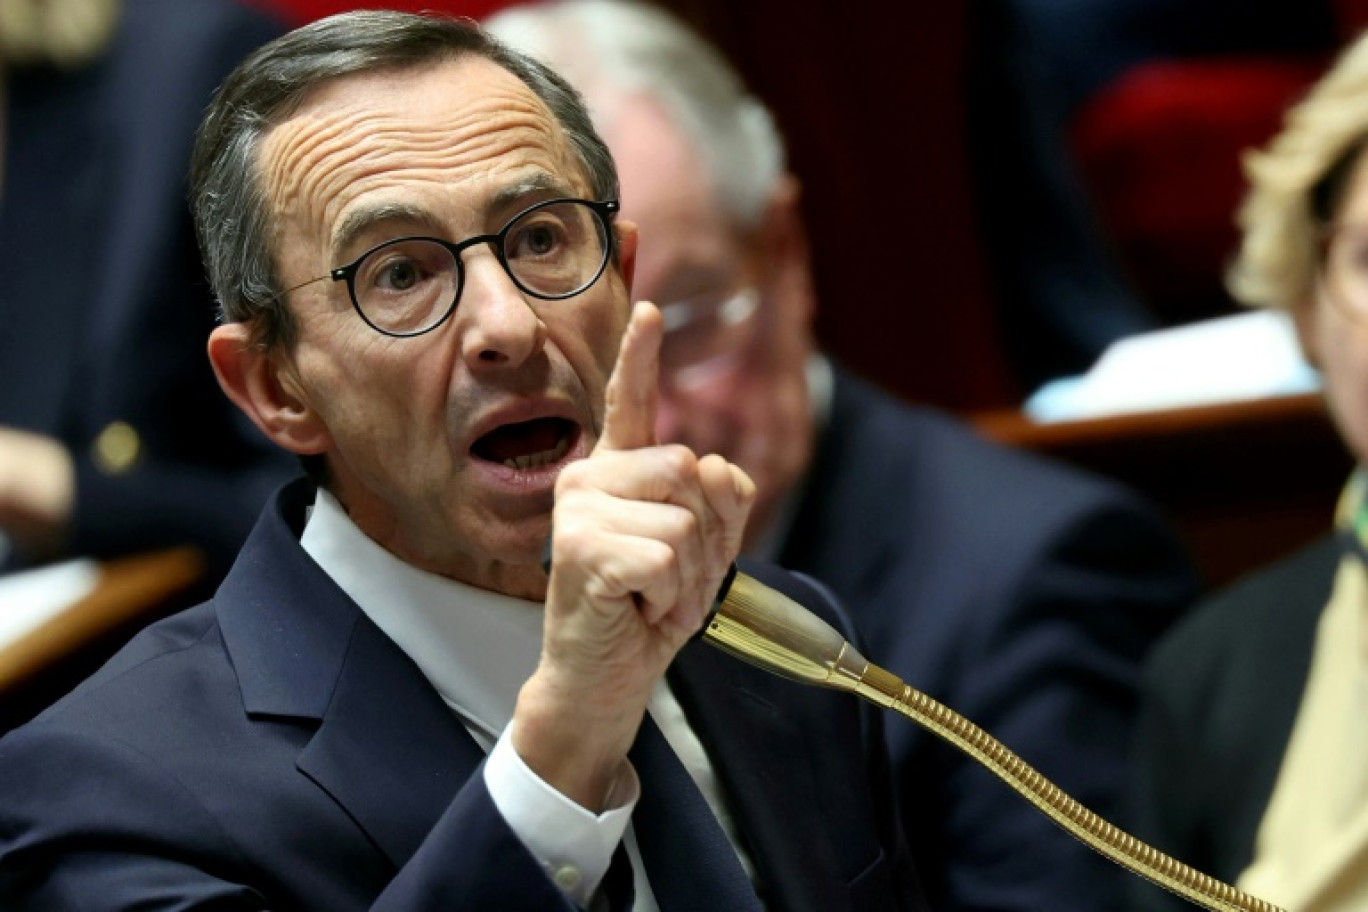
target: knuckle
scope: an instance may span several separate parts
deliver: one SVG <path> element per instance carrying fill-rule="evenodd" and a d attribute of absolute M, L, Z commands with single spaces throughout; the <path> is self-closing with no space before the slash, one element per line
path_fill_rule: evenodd
<path fill-rule="evenodd" d="M 558 503 L 560 498 L 591 486 L 592 468 L 589 464 L 589 460 L 578 460 L 563 467 L 555 480 L 554 490 Z"/>
<path fill-rule="evenodd" d="M 691 480 L 697 477 L 699 461 L 695 453 L 684 444 L 665 444 L 661 448 L 662 462 L 668 471 L 675 477 L 686 480 Z"/>
<path fill-rule="evenodd" d="M 645 551 L 642 562 L 643 568 L 651 578 L 660 579 L 677 573 L 679 561 L 676 549 L 670 543 L 659 541 L 653 541 Z"/>
<path fill-rule="evenodd" d="M 582 564 L 588 557 L 593 536 L 587 533 L 586 524 L 577 517 L 571 515 L 558 518 L 555 524 L 552 541 L 553 561 L 556 566 L 562 567 Z"/>
<path fill-rule="evenodd" d="M 687 541 L 698 538 L 701 534 L 703 526 L 699 516 L 691 510 L 681 508 L 674 511 L 674 517 L 675 535 L 678 540 Z"/>

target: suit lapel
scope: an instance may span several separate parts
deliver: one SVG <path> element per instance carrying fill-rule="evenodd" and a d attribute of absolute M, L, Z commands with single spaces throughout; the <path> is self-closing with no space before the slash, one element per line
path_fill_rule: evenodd
<path fill-rule="evenodd" d="M 483 752 L 415 666 L 312 561 L 299 545 L 304 508 L 312 499 L 312 487 L 299 482 L 285 489 L 261 520 L 215 599 L 224 639 L 236 669 L 247 713 L 260 717 L 281 716 L 320 720 L 319 728 L 298 759 L 298 768 L 341 804 L 396 866 L 401 866 L 417 848 L 458 791 L 484 758 Z"/>
<path fill-rule="evenodd" d="M 368 618 L 359 618 L 331 700 L 318 732 L 299 757 L 298 768 L 321 786 L 357 820 L 397 867 L 403 865 L 419 847 L 455 795 L 484 759 L 483 751 L 408 658 Z"/>
<path fill-rule="evenodd" d="M 683 649 L 670 672 L 671 687 L 706 749 L 716 772 L 726 790 L 729 806 L 745 839 L 747 851 L 756 867 L 761 896 L 768 908 L 804 912 L 846 909 L 850 900 L 827 834 L 830 822 L 822 820 L 815 802 L 803 801 L 803 796 L 817 796 L 820 787 L 808 758 L 809 744 L 770 686 L 770 681 L 798 692 L 801 686 L 768 676 L 705 644 L 696 642 Z"/>

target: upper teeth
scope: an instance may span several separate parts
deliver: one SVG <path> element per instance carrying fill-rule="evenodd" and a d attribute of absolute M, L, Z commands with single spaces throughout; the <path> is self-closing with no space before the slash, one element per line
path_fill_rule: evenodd
<path fill-rule="evenodd" d="M 523 470 L 543 467 L 559 460 L 567 451 L 569 447 L 569 437 L 561 439 L 552 449 L 544 451 L 505 459 L 503 463 L 506 467 Z"/>

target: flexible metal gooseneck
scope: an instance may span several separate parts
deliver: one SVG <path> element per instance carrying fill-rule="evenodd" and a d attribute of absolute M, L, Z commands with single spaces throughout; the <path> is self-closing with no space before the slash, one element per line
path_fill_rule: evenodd
<path fill-rule="evenodd" d="M 1279 908 L 1200 872 L 1134 838 L 1081 805 L 978 726 L 865 659 L 838 632 L 798 604 L 744 574 L 734 573 L 702 635 L 704 640 L 748 662 L 792 680 L 853 693 L 884 707 L 895 709 L 970 755 L 1076 838 L 1114 862 L 1203 907 L 1222 912 L 1284 912 Z"/>

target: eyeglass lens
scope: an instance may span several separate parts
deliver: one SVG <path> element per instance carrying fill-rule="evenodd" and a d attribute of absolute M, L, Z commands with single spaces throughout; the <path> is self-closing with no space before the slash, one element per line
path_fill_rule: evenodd
<path fill-rule="evenodd" d="M 676 380 L 691 379 L 699 367 L 714 367 L 721 361 L 736 355 L 749 341 L 753 329 L 752 318 L 758 306 L 760 295 L 755 288 L 745 288 L 729 296 L 705 297 L 667 304 L 662 309 L 665 331 L 661 352 L 661 367 L 664 372 L 676 374 Z"/>
<path fill-rule="evenodd" d="M 398 335 L 413 335 L 426 331 L 442 321 L 456 305 L 464 280 L 459 251 L 436 239 L 404 237 L 375 248 L 359 262 L 352 278 L 352 294 L 363 316 L 378 330 Z M 542 299 L 566 298 L 582 291 L 598 277 L 606 261 L 608 250 L 607 228 L 597 213 L 582 201 L 559 201 L 523 212 L 500 231 L 497 237 L 503 264 L 516 285 L 526 293 Z"/>

